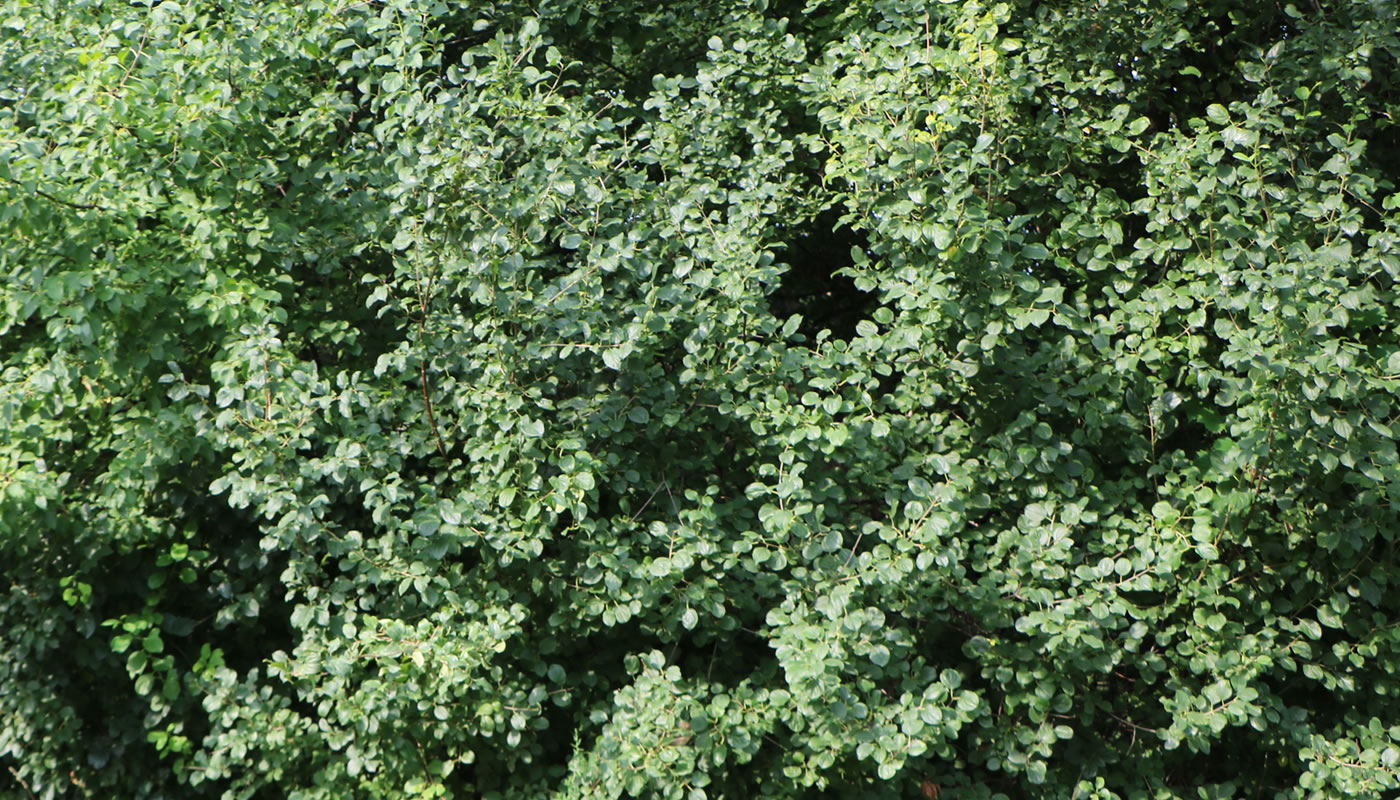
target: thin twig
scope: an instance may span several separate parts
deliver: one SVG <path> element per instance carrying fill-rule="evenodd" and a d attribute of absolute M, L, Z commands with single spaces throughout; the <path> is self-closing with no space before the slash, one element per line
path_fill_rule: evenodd
<path fill-rule="evenodd" d="M 264 380 L 265 398 L 264 421 L 270 421 L 272 413 L 271 379 L 270 372 L 270 355 L 264 352 Z"/>
<path fill-rule="evenodd" d="M 863 536 L 863 530 L 857 533 L 858 535 L 843 565 L 843 570 L 849 566 L 860 543 Z"/>
<path fill-rule="evenodd" d="M 440 455 L 447 457 L 446 448 L 435 419 L 435 414 L 428 387 L 428 377 L 426 368 L 428 360 L 426 345 L 426 321 L 428 313 L 427 296 L 424 288 L 422 276 L 420 272 L 417 276 L 417 287 L 420 301 L 419 336 L 419 345 L 423 352 L 422 360 L 420 364 L 420 385 L 430 426 L 435 438 Z"/>
<path fill-rule="evenodd" d="M 589 276 L 599 268 L 599 265 L 594 265 L 565 285 L 557 292 L 545 302 L 545 305 L 552 305 L 557 299 L 576 285 L 582 280 Z"/>
<path fill-rule="evenodd" d="M 442 456 L 447 457 L 445 445 L 436 423 L 434 412 L 428 389 L 428 380 L 425 361 L 420 366 L 420 382 L 428 420 L 435 437 L 438 449 Z"/>
<path fill-rule="evenodd" d="M 54 203 L 59 204 L 77 210 L 92 210 L 107 211 L 110 209 L 94 204 L 72 202 L 58 197 L 35 187 L 31 190 L 39 196 Z M 9 176 L 4 176 L 3 180 L 22 188 L 27 188 L 24 183 Z"/>
<path fill-rule="evenodd" d="M 14 778 L 27 793 L 32 797 L 38 797 L 33 792 L 28 783 L 20 776 L 18 771 L 11 765 L 8 769 Z"/>
<path fill-rule="evenodd" d="M 647 508 L 650 503 L 661 490 L 665 486 L 669 493 L 668 481 L 664 480 L 655 488 L 651 494 L 639 509 L 629 518 L 629 522 L 635 521 L 640 514 Z"/>

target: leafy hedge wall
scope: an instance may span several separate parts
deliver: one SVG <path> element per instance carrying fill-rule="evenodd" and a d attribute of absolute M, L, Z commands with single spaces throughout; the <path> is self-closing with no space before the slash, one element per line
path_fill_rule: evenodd
<path fill-rule="evenodd" d="M 1381 796 L 1400 787 L 1400 470 L 1397 466 L 1400 46 L 1395 3 L 1125 0 L 1091 3 L 762 0 L 415 2 L 408 0 L 2 0 L 0 49 L 0 796 L 129 798 L 1278 797 Z"/>

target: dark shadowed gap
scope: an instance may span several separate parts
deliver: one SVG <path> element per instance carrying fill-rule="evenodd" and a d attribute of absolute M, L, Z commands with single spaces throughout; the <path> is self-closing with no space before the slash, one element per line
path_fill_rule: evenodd
<path fill-rule="evenodd" d="M 811 343 L 822 330 L 829 330 L 832 338 L 849 339 L 855 335 L 856 324 L 868 317 L 878 304 L 877 294 L 858 289 L 854 280 L 842 272 L 854 265 L 852 249 L 866 247 L 866 236 L 839 222 L 843 209 L 835 206 L 821 212 L 801 227 L 790 231 L 785 241 L 775 247 L 778 263 L 787 267 L 777 287 L 768 297 L 771 314 L 784 322 L 795 313 L 803 316 L 798 331 Z"/>
<path fill-rule="evenodd" d="M 283 301 L 287 314 L 288 344 L 299 360 L 315 362 L 320 369 L 330 373 L 371 372 L 381 355 L 395 349 L 403 334 L 400 322 L 392 315 L 381 315 L 379 306 L 366 302 L 380 282 L 391 280 L 394 270 L 392 253 L 377 247 L 342 258 L 328 258 L 316 263 L 298 263 L 292 267 L 296 290 L 287 289 Z M 362 279 L 368 274 L 378 279 L 371 284 Z"/>

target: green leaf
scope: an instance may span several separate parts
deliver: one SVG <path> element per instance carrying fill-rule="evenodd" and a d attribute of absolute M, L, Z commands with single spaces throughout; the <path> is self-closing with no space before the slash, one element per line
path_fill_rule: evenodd
<path fill-rule="evenodd" d="M 1224 681 L 1218 681 L 1204 688 L 1204 695 L 1210 702 L 1216 705 L 1222 705 L 1233 693 L 1228 683 Z"/>
<path fill-rule="evenodd" d="M 1317 619 L 1321 624 L 1330 628 L 1339 629 L 1344 627 L 1343 618 L 1326 605 L 1317 607 L 1316 612 Z"/>
<path fill-rule="evenodd" d="M 936 223 L 930 223 L 924 227 L 927 239 L 933 243 L 935 247 L 941 250 L 947 250 L 952 243 L 953 235 L 952 231 L 946 226 Z"/>

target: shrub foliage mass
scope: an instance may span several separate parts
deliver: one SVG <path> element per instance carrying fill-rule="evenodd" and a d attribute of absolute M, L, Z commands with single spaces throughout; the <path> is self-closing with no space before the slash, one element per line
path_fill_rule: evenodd
<path fill-rule="evenodd" d="M 0 0 L 0 797 L 154 798 L 1363 797 L 1400 789 L 1400 628 L 1397 291 L 1400 274 L 1400 41 L 1395 4 L 1381 0 L 1100 0 L 1096 3 L 875 0 L 296 0 Z"/>

